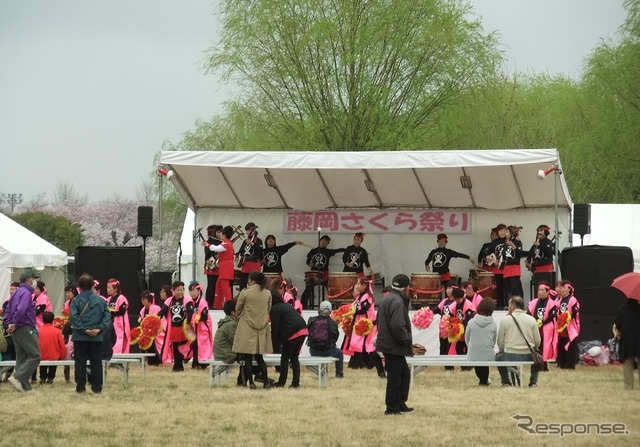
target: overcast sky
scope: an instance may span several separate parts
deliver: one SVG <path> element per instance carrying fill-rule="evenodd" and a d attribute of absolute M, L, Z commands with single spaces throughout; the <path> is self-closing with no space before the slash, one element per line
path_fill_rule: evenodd
<path fill-rule="evenodd" d="M 202 69 L 205 50 L 215 42 L 220 31 L 215 0 L 2 0 L 0 4 L 0 193 L 22 193 L 25 201 L 42 192 L 51 200 L 56 184 L 68 182 L 92 201 L 110 198 L 116 195 L 133 198 L 142 182 L 154 168 L 153 160 L 165 141 L 179 142 L 184 131 L 193 129 L 197 119 L 208 119 L 222 110 L 222 104 L 230 95 L 213 75 L 206 75 Z M 481 17 L 486 31 L 499 31 L 509 68 L 524 71 L 559 73 L 578 79 L 584 59 L 601 40 L 613 37 L 625 18 L 621 0 L 471 0 L 476 12 Z"/>

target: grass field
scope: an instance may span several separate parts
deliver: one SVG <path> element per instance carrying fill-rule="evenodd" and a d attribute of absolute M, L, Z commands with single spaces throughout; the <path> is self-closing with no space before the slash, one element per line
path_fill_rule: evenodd
<path fill-rule="evenodd" d="M 540 374 L 539 389 L 500 388 L 497 370 L 491 370 L 493 385 L 487 388 L 478 387 L 474 372 L 445 372 L 443 368 L 433 367 L 417 375 L 408 404 L 416 408 L 414 413 L 400 416 L 383 416 L 385 382 L 374 371 L 346 369 L 344 380 L 331 378 L 327 389 L 317 389 L 317 377 L 304 370 L 300 389 L 251 390 L 236 387 L 233 375 L 229 386 L 208 388 L 208 371 L 187 371 L 175 374 L 165 367 L 150 367 L 146 381 L 142 381 L 139 367 L 132 367 L 129 385 L 123 385 L 119 371 L 110 370 L 108 383 L 102 395 L 76 395 L 74 387 L 65 385 L 60 367 L 56 384 L 34 386 L 34 392 L 27 395 L 19 394 L 6 382 L 0 386 L 1 415 L 0 446 L 149 446 L 153 445 L 228 446 L 427 446 L 542 446 L 551 445 L 640 446 L 640 389 L 624 391 L 620 366 L 580 367 L 574 371 L 551 370 Z M 590 435 L 535 435 L 518 428 L 512 415 L 532 416 L 535 424 L 596 423 L 625 423 L 627 435 L 596 435 L 593 426 Z"/>

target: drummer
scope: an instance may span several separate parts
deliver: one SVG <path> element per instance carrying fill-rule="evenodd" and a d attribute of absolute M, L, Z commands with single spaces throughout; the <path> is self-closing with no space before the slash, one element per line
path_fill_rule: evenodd
<path fill-rule="evenodd" d="M 364 236 L 363 232 L 359 232 L 354 235 L 353 244 L 346 248 L 343 254 L 343 261 L 344 265 L 343 272 L 349 272 L 356 273 L 358 277 L 364 277 L 364 266 L 367 267 L 369 276 L 374 275 L 370 265 L 367 251 L 361 246 Z"/>
<path fill-rule="evenodd" d="M 449 268 L 449 264 L 452 258 L 466 258 L 475 268 L 475 264 L 469 255 L 459 253 L 450 249 L 446 248 L 448 240 L 447 235 L 443 233 L 437 235 L 437 247 L 430 252 L 425 262 L 425 267 L 426 271 L 432 271 L 439 274 L 441 284 L 446 284 L 451 280 L 451 276 Z"/>
<path fill-rule="evenodd" d="M 254 222 L 250 222 L 245 225 L 246 236 L 236 256 L 239 257 L 238 263 L 241 273 L 239 283 L 239 289 L 242 290 L 247 287 L 248 278 L 250 273 L 254 271 L 260 272 L 262 268 L 263 250 L 262 245 L 262 241 L 258 236 L 258 227 Z"/>
<path fill-rule="evenodd" d="M 492 266 L 488 264 L 486 258 L 491 252 L 491 247 L 494 240 L 498 238 L 498 229 L 494 227 L 491 229 L 490 236 L 490 241 L 483 244 L 479 252 L 478 257 L 478 264 L 479 268 L 488 271 L 492 271 Z"/>
<path fill-rule="evenodd" d="M 326 287 L 328 282 L 329 274 L 329 261 L 331 257 L 338 253 L 346 251 L 346 248 L 331 249 L 327 248 L 332 238 L 327 235 L 323 235 L 319 240 L 319 246 L 309 251 L 307 255 L 306 263 L 312 271 L 320 272 L 322 284 Z M 310 276 L 305 279 L 306 287 L 301 299 L 304 308 L 306 309 L 309 303 L 313 309 L 315 278 Z"/>
<path fill-rule="evenodd" d="M 304 244 L 302 241 L 295 241 L 279 246 L 276 245 L 276 239 L 274 235 L 270 234 L 265 238 L 265 247 L 263 251 L 263 273 L 274 273 L 282 277 L 283 268 L 282 267 L 282 256 L 290 249 L 296 245 Z"/>

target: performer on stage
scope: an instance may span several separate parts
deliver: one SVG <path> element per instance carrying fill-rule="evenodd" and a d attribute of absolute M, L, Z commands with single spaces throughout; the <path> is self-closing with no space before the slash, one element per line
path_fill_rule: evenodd
<path fill-rule="evenodd" d="M 536 239 L 529 251 L 526 262 L 526 266 L 533 272 L 533 279 L 536 290 L 542 281 L 552 284 L 555 280 L 553 259 L 555 250 L 555 245 L 548 237 L 551 229 L 546 225 L 539 225 L 536 231 Z"/>
<path fill-rule="evenodd" d="M 213 309 L 220 310 L 223 308 L 224 302 L 232 300 L 232 294 L 231 285 L 235 277 L 234 254 L 233 244 L 231 240 L 235 231 L 232 226 L 227 226 L 219 233 L 222 237 L 222 243 L 219 245 L 208 245 L 209 250 L 218 254 L 218 279 L 216 283 L 216 289 Z"/>
<path fill-rule="evenodd" d="M 494 240 L 498 238 L 498 232 L 497 228 L 492 228 L 490 235 L 490 241 L 483 244 L 479 252 L 478 257 L 478 266 L 482 269 L 488 271 L 492 271 L 492 267 L 487 263 L 487 258 L 491 253 L 491 246 Z"/>
<path fill-rule="evenodd" d="M 344 266 L 343 272 L 355 272 L 359 278 L 364 276 L 364 266 L 367 266 L 369 277 L 373 274 L 370 264 L 367 251 L 361 245 L 364 237 L 363 233 L 359 232 L 354 235 L 353 244 L 345 249 L 342 260 L 343 260 Z"/>
<path fill-rule="evenodd" d="M 468 260 L 475 267 L 474 261 L 470 259 L 470 255 L 463 254 L 446 248 L 448 238 L 446 234 L 437 234 L 437 247 L 430 252 L 425 262 L 425 267 L 426 271 L 432 271 L 439 274 L 441 284 L 444 284 L 451 280 L 451 277 L 449 269 L 449 264 L 452 258 L 463 258 Z"/>
<path fill-rule="evenodd" d="M 363 336 L 355 333 L 354 328 L 359 321 L 366 318 L 372 322 L 376 322 L 376 312 L 374 308 L 374 304 L 373 295 L 369 287 L 369 283 L 364 277 L 359 277 L 353 288 L 353 294 L 354 300 L 353 304 L 355 311 L 354 319 L 350 327 L 350 332 L 345 335 L 342 348 L 343 353 L 351 357 L 348 367 L 358 369 L 365 366 L 370 369 L 375 367 L 380 378 L 387 378 L 380 357 L 377 352 L 373 342 L 377 334 L 377 327 L 375 323 L 369 335 Z"/>
<path fill-rule="evenodd" d="M 290 250 L 293 247 L 304 243 L 300 241 L 291 242 L 280 246 L 276 246 L 276 240 L 275 236 L 270 234 L 265 239 L 265 243 L 266 245 L 263 251 L 263 273 L 276 273 L 282 276 L 283 269 L 282 264 L 282 256 Z"/>
<path fill-rule="evenodd" d="M 530 301 L 528 307 L 528 313 L 535 318 L 540 332 L 541 340 L 541 347 L 544 361 L 546 362 L 540 371 L 548 371 L 547 361 L 556 359 L 557 351 L 558 334 L 557 329 L 557 303 L 551 296 L 550 291 L 550 287 L 547 283 L 542 283 L 538 286 L 537 293 L 537 298 Z"/>
<path fill-rule="evenodd" d="M 327 235 L 323 235 L 319 241 L 319 246 L 309 251 L 307 255 L 306 264 L 310 267 L 312 271 L 316 271 L 320 272 L 322 281 L 325 287 L 326 287 L 329 276 L 329 261 L 331 257 L 338 253 L 345 251 L 345 248 L 331 249 L 327 248 L 331 240 L 331 238 Z M 314 278 L 306 278 L 306 287 L 301 299 L 303 307 L 306 309 L 309 304 L 313 309 L 315 280 Z"/>
<path fill-rule="evenodd" d="M 214 307 L 215 289 L 219 274 L 218 265 L 218 254 L 215 252 L 210 250 L 209 246 L 216 246 L 221 244 L 222 240 L 221 232 L 223 227 L 220 225 L 210 225 L 207 229 L 207 240 L 202 242 L 204 249 L 204 257 L 205 261 L 204 272 L 207 278 L 206 299 L 209 309 Z"/>
<path fill-rule="evenodd" d="M 189 322 L 196 336 L 195 340 L 191 343 L 192 359 L 192 369 L 205 369 L 208 365 L 198 363 L 202 361 L 213 359 L 213 354 L 212 350 L 213 342 L 212 324 L 208 309 L 206 300 L 202 299 L 202 286 L 196 282 L 192 282 L 189 287 L 189 292 L 193 305 L 193 315 Z"/>
<path fill-rule="evenodd" d="M 239 258 L 239 264 L 241 271 L 239 283 L 239 289 L 242 290 L 247 287 L 247 283 L 249 274 L 254 271 L 261 272 L 262 268 L 263 254 L 262 240 L 258 237 L 257 226 L 252 222 L 250 222 L 245 225 L 246 238 L 242 243 L 237 255 Z"/>
<path fill-rule="evenodd" d="M 558 311 L 558 343 L 557 364 L 560 369 L 574 369 L 578 361 L 579 354 L 577 344 L 577 340 L 580 330 L 580 305 L 574 295 L 574 290 L 573 286 L 569 281 L 563 280 L 561 283 L 560 294 L 556 302 Z"/>
<path fill-rule="evenodd" d="M 139 314 L 138 323 L 141 323 L 143 319 L 149 315 L 159 315 L 162 310 L 161 306 L 155 304 L 154 296 L 153 292 L 146 290 L 141 293 L 141 298 L 142 308 Z M 161 364 L 161 358 L 159 354 L 161 352 L 164 341 L 164 329 L 159 335 L 155 337 L 154 342 L 150 348 L 146 350 L 141 350 L 141 352 L 155 354 L 155 357 L 148 357 L 148 364 L 155 366 Z"/>
<path fill-rule="evenodd" d="M 494 275 L 496 283 L 496 308 L 499 310 L 507 310 L 507 302 L 505 294 L 502 260 L 504 256 L 504 251 L 506 239 L 506 225 L 500 224 L 496 226 L 498 236 L 492 243 L 489 249 L 489 253 L 485 259 L 487 264 L 491 266 L 491 270 Z"/>
<path fill-rule="evenodd" d="M 519 230 L 514 226 L 509 226 L 506 230 L 505 237 L 506 237 L 503 254 L 503 276 L 505 292 L 508 299 L 513 296 L 518 296 L 522 297 L 524 295 L 521 280 L 521 258 L 526 257 L 526 253 L 522 248 L 522 243 L 519 239 Z"/>
<path fill-rule="evenodd" d="M 113 354 L 130 353 L 130 324 L 128 312 L 128 301 L 126 297 L 121 294 L 120 283 L 117 279 L 112 278 L 107 281 L 107 303 L 111 314 L 116 337 L 116 342 L 113 348 Z"/>
<path fill-rule="evenodd" d="M 172 284 L 173 295 L 167 298 L 165 305 L 161 312 L 161 316 L 165 317 L 166 335 L 162 351 L 163 355 L 162 359 L 164 364 L 173 363 L 172 371 L 177 372 L 184 371 L 184 359 L 189 357 L 190 349 L 190 343 L 187 338 L 185 332 L 185 327 L 192 318 L 194 313 L 194 308 L 192 300 L 184 295 L 184 282 L 177 281 Z"/>

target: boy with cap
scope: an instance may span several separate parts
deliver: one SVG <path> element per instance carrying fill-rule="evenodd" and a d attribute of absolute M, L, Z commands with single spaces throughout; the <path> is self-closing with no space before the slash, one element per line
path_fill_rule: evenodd
<path fill-rule="evenodd" d="M 20 392 L 31 391 L 30 377 L 35 373 L 41 358 L 36 326 L 35 313 L 32 297 L 36 280 L 39 276 L 33 269 L 25 269 L 20 276 L 20 285 L 11 298 L 4 314 L 4 326 L 8 334 L 12 335 L 16 356 L 15 373 L 7 380 Z"/>
<path fill-rule="evenodd" d="M 307 324 L 309 334 L 307 343 L 309 347 L 309 351 L 312 356 L 329 357 L 333 357 L 337 359 L 335 363 L 336 367 L 336 378 L 343 378 L 343 372 L 344 356 L 342 350 L 336 346 L 339 336 L 338 327 L 336 321 L 331 318 L 332 304 L 328 301 L 322 301 L 319 307 L 318 316 L 310 317 Z M 322 325 L 326 325 L 328 338 L 323 346 L 322 341 L 313 341 L 313 335 L 320 331 L 314 331 L 314 327 L 317 321 Z"/>
<path fill-rule="evenodd" d="M 408 397 L 410 382 L 410 372 L 405 356 L 413 356 L 412 343 L 411 322 L 408 314 L 410 301 L 409 296 L 410 279 L 405 275 L 400 273 L 393 278 L 391 292 L 381 301 L 377 316 L 378 333 L 376 349 L 384 354 L 387 372 L 387 382 L 385 402 L 386 406 L 385 415 L 397 415 L 413 412 L 413 408 L 407 407 L 406 402 Z"/>

